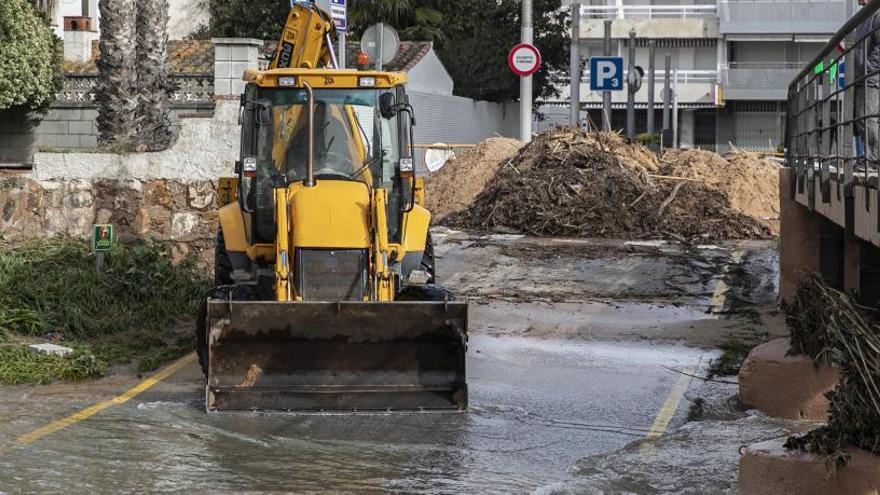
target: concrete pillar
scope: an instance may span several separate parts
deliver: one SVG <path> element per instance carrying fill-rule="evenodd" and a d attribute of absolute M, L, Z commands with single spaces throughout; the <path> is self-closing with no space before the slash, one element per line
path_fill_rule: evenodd
<path fill-rule="evenodd" d="M 64 33 L 63 46 L 64 61 L 83 63 L 89 62 L 92 57 L 92 51 L 93 42 L 99 40 L 99 33 L 96 31 L 67 31 Z"/>
<path fill-rule="evenodd" d="M 880 301 L 880 249 L 872 244 L 864 241 L 858 241 L 859 246 L 858 257 L 858 301 L 860 304 L 873 307 Z"/>
<path fill-rule="evenodd" d="M 243 72 L 248 69 L 259 69 L 259 54 L 264 42 L 258 39 L 238 38 L 215 38 L 211 40 L 215 48 L 214 80 L 215 88 L 215 96 L 222 97 L 236 97 L 244 91 L 245 84 L 242 80 Z"/>
<path fill-rule="evenodd" d="M 844 290 L 845 256 L 845 230 L 841 227 L 823 216 L 817 215 L 820 227 L 819 254 L 819 270 L 824 281 L 830 286 L 839 290 Z"/>
<path fill-rule="evenodd" d="M 819 257 L 820 225 L 818 217 L 793 200 L 793 183 L 792 179 L 794 172 L 789 168 L 782 168 L 779 175 L 780 187 L 780 281 L 779 286 L 781 302 L 791 302 L 800 283 L 811 273 L 819 271 Z"/>
<path fill-rule="evenodd" d="M 679 140 L 681 148 L 695 148 L 695 110 L 682 110 L 681 112 L 680 135 Z"/>
<path fill-rule="evenodd" d="M 856 238 L 852 237 L 847 237 L 844 242 L 843 288 L 848 293 L 852 292 L 859 293 L 861 273 L 861 254 L 863 242 Z"/>

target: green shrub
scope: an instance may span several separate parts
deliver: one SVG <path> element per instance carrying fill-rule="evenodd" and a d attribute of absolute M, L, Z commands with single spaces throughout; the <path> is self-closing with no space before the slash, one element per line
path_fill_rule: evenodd
<path fill-rule="evenodd" d="M 639 144 L 647 146 L 652 145 L 660 145 L 660 134 L 655 134 L 641 133 L 636 136 L 635 141 Z"/>
<path fill-rule="evenodd" d="M 0 240 L 0 333 L 26 340 L 50 334 L 64 345 L 81 346 L 92 351 L 100 363 L 114 364 L 139 361 L 141 369 L 150 369 L 193 348 L 192 322 L 208 284 L 208 278 L 191 257 L 176 267 L 172 263 L 170 244 L 145 240 L 131 245 L 116 245 L 106 254 L 104 274 L 97 274 L 90 244 L 86 241 L 69 237 L 51 237 L 13 244 Z M 76 369 L 84 368 L 93 371 L 97 367 L 80 358 Z M 78 376 L 69 373 L 58 378 Z"/>
<path fill-rule="evenodd" d="M 61 71 L 62 54 L 59 41 L 48 24 L 44 15 L 37 10 L 32 0 L 1 0 L 0 5 L 0 110 L 15 107 L 22 107 L 33 110 L 46 109 L 63 83 Z"/>

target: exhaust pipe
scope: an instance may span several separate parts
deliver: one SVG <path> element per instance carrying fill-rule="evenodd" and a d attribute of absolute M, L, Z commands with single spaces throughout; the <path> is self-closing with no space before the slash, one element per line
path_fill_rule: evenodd
<path fill-rule="evenodd" d="M 315 109 L 314 92 L 312 86 L 307 82 L 303 82 L 303 85 L 306 90 L 308 98 L 308 127 L 307 152 L 306 177 L 303 183 L 305 187 L 314 187 L 316 183 L 314 175 L 314 155 Z"/>

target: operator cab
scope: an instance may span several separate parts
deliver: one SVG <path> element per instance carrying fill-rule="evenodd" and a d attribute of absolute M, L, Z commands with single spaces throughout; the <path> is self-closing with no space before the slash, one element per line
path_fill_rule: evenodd
<path fill-rule="evenodd" d="M 309 186 L 309 154 L 312 158 L 312 180 L 362 181 L 370 189 L 388 190 L 387 213 L 389 241 L 400 241 L 402 215 L 414 207 L 414 185 L 412 128 L 414 124 L 413 112 L 404 89 L 405 74 L 340 70 L 277 69 L 268 71 L 249 71 L 245 74 L 246 88 L 242 98 L 241 113 L 242 135 L 238 196 L 248 229 L 250 244 L 271 243 L 275 237 L 273 190 L 299 182 Z"/>

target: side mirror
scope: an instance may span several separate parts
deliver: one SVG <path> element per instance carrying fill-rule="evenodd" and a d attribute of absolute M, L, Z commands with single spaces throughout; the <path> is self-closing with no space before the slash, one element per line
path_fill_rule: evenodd
<path fill-rule="evenodd" d="M 379 99 L 380 111 L 380 115 L 385 119 L 389 119 L 393 118 L 396 114 L 396 101 L 394 93 L 388 92 L 380 95 Z"/>

